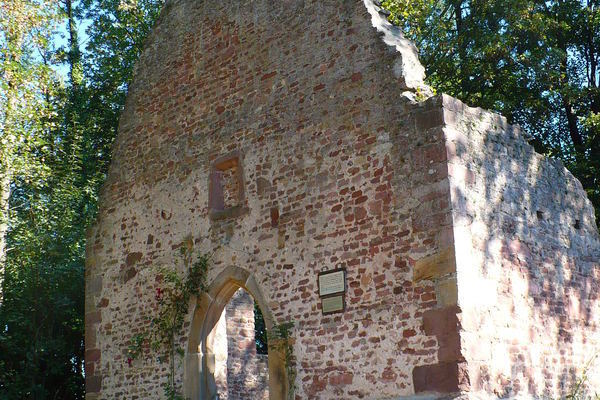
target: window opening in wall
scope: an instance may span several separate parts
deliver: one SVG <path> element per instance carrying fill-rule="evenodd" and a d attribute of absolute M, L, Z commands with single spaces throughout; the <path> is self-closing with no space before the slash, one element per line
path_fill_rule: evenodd
<path fill-rule="evenodd" d="M 215 381 L 219 400 L 269 400 L 268 370 L 268 348 L 266 342 L 266 329 L 260 309 L 250 294 L 243 289 L 238 289 L 224 309 L 217 325 L 214 341 L 215 365 Z M 264 334 L 264 339 L 260 336 Z"/>
<path fill-rule="evenodd" d="M 240 199 L 240 185 L 238 179 L 238 164 L 236 159 L 235 162 L 231 163 L 230 167 L 217 172 L 221 175 L 221 182 L 223 190 L 223 208 L 227 209 L 239 205 Z"/>
<path fill-rule="evenodd" d="M 211 171 L 209 193 L 209 205 L 211 218 L 216 219 L 239 216 L 244 209 L 244 204 L 245 200 L 244 191 L 243 172 L 239 154 L 235 152 L 217 159 L 213 164 Z"/>

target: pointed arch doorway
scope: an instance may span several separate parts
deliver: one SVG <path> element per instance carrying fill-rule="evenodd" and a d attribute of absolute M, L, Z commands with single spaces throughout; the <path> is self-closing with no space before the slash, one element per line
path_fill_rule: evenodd
<path fill-rule="evenodd" d="M 274 327 L 274 319 L 266 301 L 253 275 L 244 269 L 238 267 L 230 266 L 220 273 L 211 284 L 206 292 L 199 296 L 193 315 L 186 351 L 184 366 L 184 393 L 187 398 L 194 400 L 213 400 L 217 399 L 218 389 L 215 373 L 217 368 L 218 343 L 216 343 L 218 323 L 226 306 L 237 291 L 242 289 L 252 296 L 262 313 L 267 331 Z M 286 400 L 288 391 L 287 376 L 284 359 L 281 353 L 270 347 L 268 353 L 268 382 L 269 400 Z"/>

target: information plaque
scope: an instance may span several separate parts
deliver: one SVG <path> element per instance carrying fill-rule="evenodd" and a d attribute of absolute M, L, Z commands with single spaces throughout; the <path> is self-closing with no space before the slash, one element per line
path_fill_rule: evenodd
<path fill-rule="evenodd" d="M 335 269 L 337 270 L 328 271 L 319 273 L 318 278 L 319 294 L 321 297 L 335 294 L 344 293 L 346 289 L 345 269 Z"/>
<path fill-rule="evenodd" d="M 322 311 L 323 315 L 331 314 L 345 311 L 344 310 L 345 308 L 344 294 L 334 295 L 327 297 L 321 299 Z"/>

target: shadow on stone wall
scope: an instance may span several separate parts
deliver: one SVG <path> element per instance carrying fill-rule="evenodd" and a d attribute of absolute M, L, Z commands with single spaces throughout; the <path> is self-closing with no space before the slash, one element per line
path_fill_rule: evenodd
<path fill-rule="evenodd" d="M 454 99 L 443 96 L 443 102 L 456 247 L 460 305 L 462 309 L 463 338 L 466 342 L 472 388 L 507 396 L 525 391 L 545 398 L 564 396 L 582 375 L 584 367 L 600 348 L 600 242 L 592 207 L 580 183 L 564 167 L 560 161 L 541 156 L 527 143 L 518 127 L 510 126 L 504 117 L 479 109 L 469 108 Z M 600 365 L 595 363 L 596 375 L 590 375 L 590 385 L 600 391 Z"/>

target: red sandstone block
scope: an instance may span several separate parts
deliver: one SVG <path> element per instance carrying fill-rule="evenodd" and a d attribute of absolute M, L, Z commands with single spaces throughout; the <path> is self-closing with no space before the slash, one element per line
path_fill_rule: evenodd
<path fill-rule="evenodd" d="M 460 363 L 454 362 L 450 363 L 441 363 L 433 365 L 418 366 L 413 369 L 413 382 L 416 393 L 429 392 L 454 393 L 460 391 L 463 387 L 468 386 L 468 377 L 466 371 L 466 366 Z"/>
<path fill-rule="evenodd" d="M 88 376 L 93 376 L 95 371 L 95 364 L 92 362 L 86 362 L 85 365 L 85 375 Z"/>
<path fill-rule="evenodd" d="M 356 197 L 354 204 L 357 205 L 363 203 L 368 200 L 368 197 L 366 196 L 361 196 L 357 198 Z"/>
<path fill-rule="evenodd" d="M 422 295 L 421 296 L 421 301 L 427 302 L 435 299 L 435 294 L 433 293 L 426 293 Z"/>
<path fill-rule="evenodd" d="M 403 331 L 403 337 L 406 338 L 412 337 L 416 335 L 416 331 L 413 329 L 408 329 Z"/>
<path fill-rule="evenodd" d="M 100 360 L 101 356 L 101 351 L 98 349 L 91 349 L 85 351 L 85 360 L 88 362 L 94 362 Z"/>
<path fill-rule="evenodd" d="M 272 71 L 272 72 L 265 74 L 261 77 L 261 81 L 263 81 L 273 77 L 277 74 L 277 71 Z"/>
<path fill-rule="evenodd" d="M 456 306 L 450 306 L 442 309 L 429 310 L 423 313 L 423 328 L 426 335 L 432 335 L 447 334 L 450 332 L 457 332 L 459 324 L 457 314 L 461 310 Z"/>
<path fill-rule="evenodd" d="M 424 131 L 432 128 L 442 126 L 444 123 L 443 110 L 440 108 L 418 114 L 415 119 L 416 129 L 420 131 Z"/>
<path fill-rule="evenodd" d="M 101 388 L 101 383 L 102 381 L 101 376 L 87 376 L 86 374 L 86 393 L 96 393 L 100 392 Z"/>
<path fill-rule="evenodd" d="M 314 374 L 316 375 L 312 376 L 312 380 L 311 384 L 306 387 L 306 392 L 310 397 L 314 397 L 317 393 L 324 391 L 327 385 L 327 378 L 322 376 L 321 374 Z"/>
<path fill-rule="evenodd" d="M 94 311 L 96 312 L 87 313 L 85 317 L 85 322 L 86 326 L 91 326 L 91 324 L 93 324 L 101 322 L 102 320 L 100 311 Z"/>
<path fill-rule="evenodd" d="M 386 367 L 381 376 L 381 379 L 383 382 L 390 383 L 396 382 L 398 376 L 393 370 L 391 367 Z"/>
<path fill-rule="evenodd" d="M 441 362 L 448 361 L 462 361 L 463 359 L 461 352 L 461 347 L 460 338 L 458 332 L 450 332 L 445 335 L 441 335 L 437 336 L 439 348 L 438 351 L 438 360 Z"/>
<path fill-rule="evenodd" d="M 345 372 L 343 373 L 337 374 L 329 377 L 329 384 L 333 386 L 337 386 L 348 385 L 352 383 L 353 379 L 353 373 L 351 372 Z"/>

